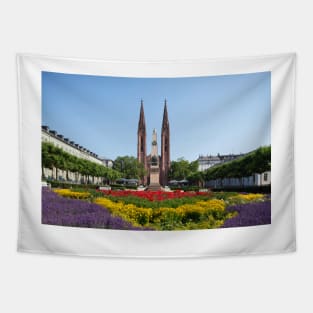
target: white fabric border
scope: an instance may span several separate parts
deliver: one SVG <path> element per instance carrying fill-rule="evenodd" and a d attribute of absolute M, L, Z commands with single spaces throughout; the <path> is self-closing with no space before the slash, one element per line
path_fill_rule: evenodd
<path fill-rule="evenodd" d="M 158 61 L 133 61 L 87 60 L 19 54 L 17 57 L 19 107 L 20 190 L 18 251 L 73 255 L 119 257 L 197 257 L 291 252 L 296 250 L 294 203 L 294 104 L 296 55 L 292 53 L 266 56 L 225 59 Z M 271 127 L 272 161 L 272 225 L 235 228 L 183 231 L 132 231 L 80 228 L 45 225 L 41 223 L 41 71 L 109 76 L 140 77 L 177 77 L 206 76 L 271 71 L 272 122 Z"/>

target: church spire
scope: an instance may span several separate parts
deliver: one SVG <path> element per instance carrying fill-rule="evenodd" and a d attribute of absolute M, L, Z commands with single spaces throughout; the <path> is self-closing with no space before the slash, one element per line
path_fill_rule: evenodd
<path fill-rule="evenodd" d="M 163 186 L 167 185 L 168 181 L 168 176 L 170 168 L 170 129 L 168 116 L 167 105 L 167 101 L 165 98 L 164 105 L 164 109 L 162 125 L 161 138 L 161 172 L 160 181 Z"/>
<path fill-rule="evenodd" d="M 146 142 L 146 131 L 145 118 L 144 113 L 143 100 L 141 99 L 140 113 L 138 125 L 137 140 L 137 158 L 139 162 L 143 164 L 145 170 L 147 170 L 147 156 L 146 151 L 147 153 Z M 142 183 L 145 184 L 147 183 L 147 176 L 145 175 L 142 179 Z"/>
<path fill-rule="evenodd" d="M 164 109 L 163 118 L 162 125 L 162 129 L 168 128 L 169 126 L 168 116 L 167 107 L 167 101 L 165 98 L 164 103 Z"/>
<path fill-rule="evenodd" d="M 139 120 L 138 126 L 138 130 L 141 129 L 145 128 L 145 117 L 144 113 L 143 100 L 141 99 L 140 115 Z"/>

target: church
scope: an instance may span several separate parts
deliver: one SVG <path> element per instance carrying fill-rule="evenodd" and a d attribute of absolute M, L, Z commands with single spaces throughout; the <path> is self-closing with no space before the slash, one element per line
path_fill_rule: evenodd
<path fill-rule="evenodd" d="M 144 111 L 143 100 L 141 100 L 140 113 L 138 125 L 137 140 L 137 158 L 139 162 L 143 164 L 147 174 L 144 177 L 142 182 L 144 185 L 148 185 L 150 190 L 159 190 L 163 186 L 168 185 L 168 178 L 170 166 L 170 131 L 167 108 L 167 100 L 164 101 L 164 109 L 161 133 L 161 155 L 159 155 L 158 150 L 158 145 L 157 134 L 156 129 L 153 130 L 151 144 L 151 153 L 147 156 L 147 142 L 146 127 Z"/>

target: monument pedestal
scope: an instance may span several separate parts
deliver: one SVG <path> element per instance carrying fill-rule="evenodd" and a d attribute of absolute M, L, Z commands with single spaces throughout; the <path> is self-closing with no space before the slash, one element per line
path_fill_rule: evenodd
<path fill-rule="evenodd" d="M 147 190 L 150 191 L 157 191 L 161 190 L 161 185 L 159 184 L 153 184 L 151 185 L 152 184 L 149 185 Z"/>
<path fill-rule="evenodd" d="M 150 183 L 148 189 L 149 190 L 155 191 L 157 190 L 161 190 L 161 186 L 159 182 L 159 167 L 157 166 L 151 166 L 150 171 Z"/>

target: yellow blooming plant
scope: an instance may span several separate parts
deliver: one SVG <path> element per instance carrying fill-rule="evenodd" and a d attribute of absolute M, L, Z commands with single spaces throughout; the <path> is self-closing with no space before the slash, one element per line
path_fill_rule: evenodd
<path fill-rule="evenodd" d="M 262 194 L 256 194 L 250 193 L 248 194 L 240 194 L 230 197 L 227 200 L 231 203 L 229 204 L 238 203 L 242 203 L 255 202 L 264 200 L 264 195 Z"/>
<path fill-rule="evenodd" d="M 132 204 L 125 204 L 122 202 L 114 202 L 104 197 L 95 199 L 95 203 L 107 208 L 113 215 L 119 216 L 137 226 L 148 226 L 157 229 L 197 229 L 218 227 L 222 225 L 225 219 L 231 217 L 232 213 L 225 212 L 225 202 L 222 200 L 213 199 L 205 201 L 200 201 L 194 204 L 188 204 L 182 205 L 176 208 L 164 207 L 156 209 L 138 207 Z"/>
<path fill-rule="evenodd" d="M 226 212 L 226 205 L 237 203 L 245 203 L 255 201 L 262 201 L 264 197 L 262 194 L 238 194 L 224 200 L 218 199 L 200 200 L 194 203 L 189 203 L 183 204 L 175 208 L 171 207 L 162 207 L 158 208 L 144 207 L 140 207 L 134 204 L 127 204 L 120 200 L 116 202 L 106 197 L 99 197 L 92 200 L 97 204 L 108 209 L 113 215 L 118 216 L 131 223 L 135 226 L 144 226 L 153 228 L 159 230 L 174 230 L 201 229 L 216 228 L 222 226 L 225 220 L 236 215 L 236 212 Z M 92 199 L 91 193 L 87 192 L 74 191 L 67 189 L 55 189 L 54 191 L 61 196 L 69 198 L 83 200 Z"/>
<path fill-rule="evenodd" d="M 94 202 L 102 206 L 106 207 L 109 211 L 115 215 L 119 216 L 137 226 L 142 225 L 148 225 L 151 220 L 152 216 L 152 211 L 154 211 L 150 208 L 141 208 L 136 206 L 132 204 L 125 204 L 122 202 L 114 202 L 108 199 L 103 197 L 104 198 L 97 198 Z"/>
<path fill-rule="evenodd" d="M 82 199 L 82 200 L 90 198 L 91 194 L 88 192 L 80 192 L 72 191 L 68 189 L 55 189 L 54 191 L 59 195 L 63 197 L 75 199 Z"/>
<path fill-rule="evenodd" d="M 188 204 L 182 205 L 176 208 L 163 208 L 155 209 L 153 212 L 154 219 L 152 220 L 158 225 L 160 225 L 162 229 L 172 229 L 173 225 L 177 229 L 205 229 L 209 228 L 218 227 L 222 225 L 226 217 L 230 217 L 231 213 L 225 212 L 225 203 L 223 200 L 213 199 L 212 200 L 200 201 L 193 204 Z"/>

